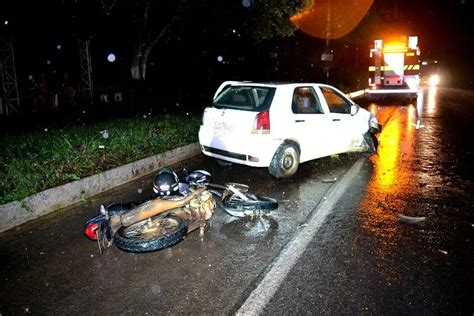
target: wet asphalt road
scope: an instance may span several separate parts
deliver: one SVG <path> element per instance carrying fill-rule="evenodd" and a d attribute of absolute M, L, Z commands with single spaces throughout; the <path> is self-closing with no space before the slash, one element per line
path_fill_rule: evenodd
<path fill-rule="evenodd" d="M 239 220 L 217 210 L 202 235 L 197 231 L 192 232 L 186 239 L 174 247 L 153 253 L 143 254 L 126 253 L 112 246 L 105 254 L 99 255 L 96 243 L 86 239 L 82 232 L 84 221 L 97 212 L 100 203 L 136 200 L 151 194 L 151 176 L 101 195 L 90 201 L 67 209 L 2 234 L 0 241 L 2 268 L 0 276 L 1 284 L 0 314 L 5 315 L 24 313 L 41 314 L 78 314 L 87 311 L 93 314 L 149 314 L 182 313 L 217 314 L 235 311 L 269 264 L 295 232 L 304 224 L 307 216 L 334 183 L 322 181 L 341 177 L 359 157 L 354 155 L 343 155 L 303 164 L 297 179 L 276 182 L 268 173 L 267 169 L 250 168 L 237 165 L 223 169 L 208 159 L 199 157 L 174 168 L 177 170 L 203 168 L 212 172 L 217 183 L 228 181 L 250 184 L 254 192 L 277 198 L 280 202 L 279 209 L 270 216 L 256 220 Z"/>
<path fill-rule="evenodd" d="M 364 162 L 364 168 L 324 223 L 300 259 L 281 282 L 281 286 L 262 311 L 266 314 L 325 313 L 329 314 L 350 313 L 386 314 L 415 313 L 473 313 L 474 253 L 472 242 L 474 233 L 473 197 L 472 126 L 474 107 L 474 94 L 455 90 L 426 91 L 419 105 L 382 104 L 367 104 L 384 126 L 380 139 L 379 154 Z M 215 182 L 233 181 L 249 184 L 255 192 L 280 199 L 280 208 L 269 217 L 251 221 L 237 220 L 217 210 L 202 236 L 197 230 L 173 248 L 147 254 L 125 253 L 112 246 L 105 254 L 99 255 L 95 244 L 82 235 L 83 222 L 97 210 L 100 203 L 140 199 L 151 193 L 151 176 L 114 190 L 84 203 L 53 214 L 0 235 L 1 282 L 0 314 L 5 315 L 28 313 L 37 314 L 81 313 L 158 314 L 172 313 L 223 314 L 236 312 L 253 291 L 281 250 L 294 235 L 305 229 L 307 218 L 335 183 L 322 180 L 340 178 L 361 155 L 342 155 L 303 164 L 297 178 L 279 182 L 269 176 L 267 170 L 238 166 L 222 169 L 209 160 L 200 157 L 175 168 L 205 168 L 215 175 Z M 398 223 L 398 214 L 427 217 L 421 225 L 413 226 Z"/>
<path fill-rule="evenodd" d="M 474 311 L 474 182 L 473 145 L 474 94 L 455 90 L 431 88 L 424 90 L 424 97 L 411 105 L 389 104 L 368 106 L 378 117 L 384 126 L 377 156 L 373 156 L 374 170 L 367 187 L 348 192 L 306 251 L 285 280 L 277 293 L 266 306 L 264 314 L 427 314 L 461 314 L 472 315 Z M 398 221 L 398 214 L 427 218 L 421 225 L 407 225 Z"/>

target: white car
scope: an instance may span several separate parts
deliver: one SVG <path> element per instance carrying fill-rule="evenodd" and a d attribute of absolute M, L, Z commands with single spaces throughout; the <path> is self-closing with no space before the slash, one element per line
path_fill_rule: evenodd
<path fill-rule="evenodd" d="M 203 154 L 225 161 L 257 167 L 268 167 L 270 173 L 277 178 L 285 178 L 293 176 L 296 172 L 300 163 L 335 154 L 348 152 L 375 151 L 378 143 L 373 133 L 380 131 L 380 127 L 374 115 L 357 105 L 336 88 L 325 84 L 305 83 L 260 83 L 227 81 L 222 84 L 215 93 L 212 105 L 204 110 L 202 124 L 199 131 L 199 141 Z"/>

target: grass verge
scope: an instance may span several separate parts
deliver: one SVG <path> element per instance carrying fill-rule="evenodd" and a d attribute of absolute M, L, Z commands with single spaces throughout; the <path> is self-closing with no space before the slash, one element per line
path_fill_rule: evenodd
<path fill-rule="evenodd" d="M 197 141 L 197 135 L 201 117 L 195 116 L 163 116 L 120 119 L 83 126 L 68 126 L 60 128 L 53 128 L 21 134 L 7 134 L 0 142 L 0 204 L 18 200 L 41 191 L 92 175 L 181 146 Z"/>

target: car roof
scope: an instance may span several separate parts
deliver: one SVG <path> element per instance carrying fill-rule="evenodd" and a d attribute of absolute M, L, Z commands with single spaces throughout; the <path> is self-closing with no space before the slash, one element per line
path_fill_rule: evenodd
<path fill-rule="evenodd" d="M 318 85 L 326 85 L 321 83 L 300 82 L 264 82 L 244 81 L 232 81 L 227 83 L 230 85 L 247 86 L 265 86 L 269 87 L 288 86 L 292 86 L 311 85 L 315 84 Z"/>

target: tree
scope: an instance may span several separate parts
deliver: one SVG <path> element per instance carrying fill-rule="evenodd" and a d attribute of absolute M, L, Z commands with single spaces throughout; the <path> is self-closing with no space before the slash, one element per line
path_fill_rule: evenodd
<path fill-rule="evenodd" d="M 313 0 L 254 0 L 249 7 L 250 13 L 249 20 L 246 24 L 253 39 L 258 41 L 265 40 L 275 37 L 289 37 L 293 35 L 297 28 L 290 22 L 290 17 L 313 4 Z"/>
<path fill-rule="evenodd" d="M 143 21 L 143 28 L 139 32 L 137 37 L 138 41 L 135 45 L 134 52 L 132 57 L 130 70 L 131 72 L 131 76 L 133 80 L 145 80 L 148 61 L 150 53 L 160 40 L 162 40 L 170 28 L 173 23 L 176 19 L 176 16 L 173 16 L 170 22 L 163 26 L 159 32 L 150 32 L 148 28 L 148 23 L 150 7 L 150 2 L 147 1 L 144 6 Z"/>
<path fill-rule="evenodd" d="M 174 30 L 178 24 L 182 24 L 183 20 L 191 17 L 185 13 L 197 7 L 201 8 L 207 7 L 209 11 L 219 14 L 216 10 L 225 10 L 223 4 L 213 0 L 195 0 L 191 1 L 183 0 L 174 1 L 128 0 L 101 0 L 102 7 L 107 15 L 113 15 L 115 8 L 128 9 L 135 13 L 133 21 L 134 33 L 133 38 L 137 39 L 133 46 L 133 51 L 131 59 L 130 72 L 133 80 L 146 80 L 147 67 L 150 54 L 159 43 L 165 41 Z M 297 28 L 289 22 L 292 15 L 312 4 L 314 0 L 252 0 L 248 10 L 248 15 L 242 17 L 252 40 L 259 41 L 275 37 L 290 37 Z M 222 21 L 216 17 L 213 25 L 218 29 L 223 29 L 222 23 L 230 23 L 230 21 Z M 229 7 L 236 4 L 228 3 Z"/>
<path fill-rule="evenodd" d="M 151 52 L 159 42 L 163 41 L 179 17 L 183 10 L 185 4 L 185 0 L 173 1 L 151 1 L 147 0 L 135 1 L 100 0 L 103 9 L 107 15 L 112 15 L 115 8 L 120 8 L 124 10 L 129 10 L 132 17 L 132 26 L 135 30 L 134 37 L 136 40 L 133 44 L 133 49 L 131 58 L 130 73 L 133 80 L 146 80 L 148 60 Z M 151 19 L 150 16 L 154 11 L 163 12 L 160 16 Z"/>

